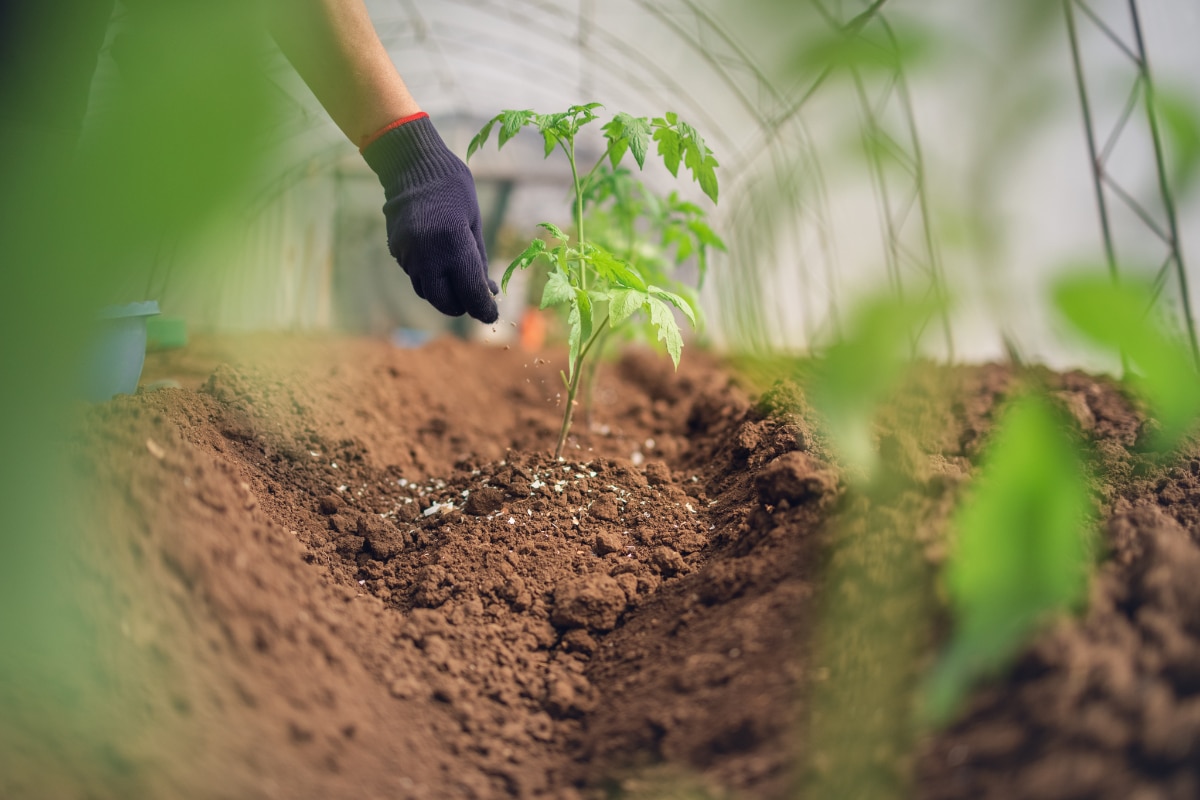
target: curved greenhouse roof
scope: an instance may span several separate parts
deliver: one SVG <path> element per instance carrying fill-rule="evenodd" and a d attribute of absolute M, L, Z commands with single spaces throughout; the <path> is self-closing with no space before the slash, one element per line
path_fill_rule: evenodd
<path fill-rule="evenodd" d="M 651 116 L 674 110 L 700 130 L 720 161 L 721 203 L 711 213 L 730 250 L 713 268 L 704 295 L 716 340 L 737 347 L 820 345 L 836 335 L 857 296 L 872 289 L 926 298 L 953 297 L 955 310 L 930 322 L 928 342 L 936 351 L 971 358 L 994 357 L 1015 346 L 1033 358 L 1056 360 L 1053 319 L 1044 300 L 1046 276 L 1068 262 L 1105 262 L 1077 78 L 1084 78 L 1097 146 L 1108 160 L 1110 230 L 1121 268 L 1158 276 L 1173 310 L 1183 301 L 1182 256 L 1199 250 L 1200 211 L 1185 187 L 1172 185 L 1167 203 L 1157 189 L 1154 138 L 1137 92 L 1144 64 L 1164 93 L 1200 107 L 1194 39 L 1200 32 L 1200 10 L 1182 0 L 1142 5 L 1138 30 L 1125 3 L 837 2 L 792 3 L 781 0 L 367 0 L 378 33 L 413 93 L 460 155 L 481 123 L 506 107 L 551 111 L 594 100 L 611 110 Z M 367 175 L 355 153 L 281 59 L 274 75 L 296 103 L 287 127 L 293 166 L 265 197 L 263 208 L 312 204 L 314 178 L 333 169 L 344 178 Z M 519 231 L 550 214 L 563 221 L 563 165 L 544 159 L 535 139 L 497 153 L 493 142 L 471 160 L 485 206 L 504 195 L 500 225 Z M 1164 255 L 1165 212 L 1173 202 L 1179 234 Z M 665 190 L 685 185 L 660 169 L 647 171 L 649 182 Z M 1074 67 L 1064 8 L 1073 8 L 1080 71 Z M 1179 157 L 1167 131 L 1157 132 L 1169 166 Z M 361 184 L 364 215 L 373 203 L 369 179 Z M 328 203 L 344 205 L 345 192 L 326 188 Z M 339 235 L 326 233 L 333 256 L 340 260 Z M 260 256 L 279 247 L 263 241 Z M 316 212 L 298 226 L 311 230 Z M 1162 265 L 1179 260 L 1164 279 Z"/>

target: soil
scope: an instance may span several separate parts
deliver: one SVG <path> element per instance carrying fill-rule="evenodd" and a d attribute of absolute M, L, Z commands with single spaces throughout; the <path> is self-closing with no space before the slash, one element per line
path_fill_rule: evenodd
<path fill-rule="evenodd" d="M 761 393 L 712 356 L 689 351 L 676 374 L 661 357 L 633 349 L 601 370 L 589 423 L 582 411 L 562 462 L 550 457 L 560 416 L 563 355 L 445 339 L 411 350 L 371 340 L 280 336 L 201 341 L 186 349 L 150 355 L 141 391 L 83 411 L 74 462 L 82 483 L 78 591 L 96 630 L 106 725 L 26 742 L 0 758 L 1 797 L 352 798 L 793 797 L 854 766 L 824 715 L 856 712 L 827 702 L 845 656 L 874 652 L 839 638 L 826 610 L 903 577 L 915 588 L 895 602 L 912 629 L 901 649 L 912 657 L 881 672 L 908 698 L 948 631 L 935 577 L 947 551 L 947 518 L 969 484 L 998 408 L 1026 377 L 1000 366 L 926 369 L 879 439 L 904 474 L 887 504 L 857 496 L 828 452 L 797 387 L 783 384 Z M 893 795 L 927 798 L 1196 798 L 1200 784 L 1200 457 L 1161 459 L 1138 447 L 1152 424 L 1113 384 L 1087 375 L 1040 373 L 1096 456 L 1095 504 L 1103 516 L 1105 549 L 1085 614 L 1054 623 L 942 733 L 895 733 L 905 747 L 868 752 L 863 773 L 878 771 Z M 891 536 L 873 541 L 860 521 L 886 514 Z"/>

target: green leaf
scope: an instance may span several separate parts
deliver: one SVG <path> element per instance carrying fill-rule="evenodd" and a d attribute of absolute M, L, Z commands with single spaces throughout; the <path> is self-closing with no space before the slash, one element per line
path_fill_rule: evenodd
<path fill-rule="evenodd" d="M 610 327 L 616 327 L 645 305 L 650 298 L 645 292 L 634 289 L 617 288 L 610 291 L 609 310 L 609 321 Z"/>
<path fill-rule="evenodd" d="M 611 166 L 616 168 L 629 148 L 629 143 L 627 139 L 620 139 L 610 140 L 607 152 Z"/>
<path fill-rule="evenodd" d="M 653 296 L 670 303 L 680 310 L 687 317 L 693 328 L 696 326 L 696 311 L 688 300 L 675 293 L 653 286 L 647 288 L 649 293 Z"/>
<path fill-rule="evenodd" d="M 649 120 L 643 117 L 634 117 L 621 111 L 613 120 L 604 126 L 604 132 L 609 141 L 609 155 L 612 166 L 616 167 L 627 149 L 631 151 L 639 168 L 643 168 L 651 131 Z"/>
<path fill-rule="evenodd" d="M 593 310 L 591 300 L 587 292 L 581 289 L 575 289 L 570 312 L 568 318 L 569 332 L 568 341 L 569 345 L 568 378 L 573 377 L 581 349 L 591 338 L 593 325 Z"/>
<path fill-rule="evenodd" d="M 559 141 L 555 133 L 550 130 L 543 130 L 541 131 L 544 141 L 544 157 L 548 157 L 553 152 Z"/>
<path fill-rule="evenodd" d="M 562 141 L 570 139 L 572 135 L 566 113 L 547 114 L 535 115 L 533 121 L 544 138 L 544 157 L 548 157 L 557 145 Z"/>
<path fill-rule="evenodd" d="M 541 310 L 553 305 L 572 302 L 575 297 L 576 289 L 571 284 L 567 275 L 558 270 L 552 270 L 549 274 L 544 290 L 540 305 Z"/>
<path fill-rule="evenodd" d="M 537 224 L 538 226 L 548 231 L 552 237 L 560 241 L 566 242 L 568 239 L 567 235 L 558 227 L 552 223 L 548 222 L 542 222 Z"/>
<path fill-rule="evenodd" d="M 645 291 L 647 287 L 645 281 L 633 266 L 604 249 L 596 246 L 590 246 L 587 252 L 587 261 L 605 278 L 623 287 Z"/>
<path fill-rule="evenodd" d="M 549 255 L 558 271 L 566 275 L 570 275 L 570 261 L 577 258 L 575 249 L 569 247 L 565 244 L 561 244 L 549 250 Z"/>
<path fill-rule="evenodd" d="M 1160 86 L 1154 92 L 1154 105 L 1168 144 L 1168 151 L 1171 157 L 1172 184 L 1178 193 L 1184 194 L 1191 188 L 1200 172 L 1200 108 L 1183 93 L 1171 91 Z"/>
<path fill-rule="evenodd" d="M 574 105 L 568 108 L 565 116 L 569 118 L 568 127 L 568 137 L 573 138 L 578 132 L 580 128 L 596 119 L 595 109 L 603 107 L 598 103 L 591 103 L 582 105 Z"/>
<path fill-rule="evenodd" d="M 657 142 L 657 152 L 663 159 L 664 164 L 672 176 L 678 177 L 678 170 L 682 156 L 680 136 L 677 132 L 667 127 L 656 127 L 652 138 Z"/>
<path fill-rule="evenodd" d="M 681 134 L 684 150 L 684 163 L 698 182 L 706 195 L 716 204 L 718 189 L 715 168 L 719 165 L 697 132 L 686 125 L 686 132 Z M 681 128 L 685 127 L 686 123 L 680 123 Z"/>
<path fill-rule="evenodd" d="M 711 157 L 706 158 L 699 168 L 693 172 L 700 185 L 703 192 L 711 199 L 715 205 L 718 201 L 718 183 L 715 171 L 717 164 L 716 159 Z"/>
<path fill-rule="evenodd" d="M 932 722 L 943 722 L 957 709 L 973 682 L 1004 667 L 1026 639 L 1050 615 L 1080 605 L 1086 597 L 1090 546 L 1089 537 L 1091 504 L 1081 458 L 1069 438 L 1065 421 L 1043 398 L 1029 395 L 1015 401 L 1004 413 L 983 462 L 973 493 L 955 516 L 956 543 L 945 573 L 946 586 L 954 613 L 956 630 L 949 648 L 932 675 L 926 691 L 925 714 Z"/>
<path fill-rule="evenodd" d="M 868 483 L 876 478 L 881 467 L 874 443 L 873 425 L 879 405 L 891 395 L 909 363 L 912 346 L 923 327 L 943 307 L 931 302 L 907 303 L 886 292 L 863 299 L 852 312 L 843 337 L 829 347 L 815 367 L 810 395 L 811 403 L 823 420 L 830 440 L 840 460 L 854 472 L 860 472 Z"/>
<path fill-rule="evenodd" d="M 499 146 L 503 147 L 517 132 L 535 117 L 535 113 L 531 110 L 506 110 L 500 114 L 501 128 L 499 135 Z"/>
<path fill-rule="evenodd" d="M 845 32 L 841 30 L 829 30 L 810 37 L 800 47 L 799 55 L 794 62 L 795 68 L 804 73 L 815 74 L 827 69 L 840 69 L 891 74 L 926 59 L 936 51 L 938 42 L 928 29 L 897 24 L 892 26 L 894 40 L 875 39 L 858 32 Z"/>
<path fill-rule="evenodd" d="M 694 235 L 699 244 L 725 251 L 726 247 L 724 242 L 705 222 L 695 219 L 687 222 L 687 227 Z"/>
<path fill-rule="evenodd" d="M 495 123 L 501 118 L 497 115 L 485 123 L 480 130 L 471 141 L 468 148 L 466 159 L 467 160 L 485 144 Z"/>
<path fill-rule="evenodd" d="M 525 269 L 540 255 L 545 253 L 546 249 L 546 242 L 541 239 L 534 239 L 522 253 L 508 265 L 502 278 L 501 285 L 502 291 L 506 291 L 507 285 L 512 275 L 516 269 Z"/>
<path fill-rule="evenodd" d="M 1150 285 L 1131 282 L 1116 286 L 1107 278 L 1090 271 L 1082 275 L 1067 278 L 1058 284 L 1054 293 L 1056 305 L 1066 318 L 1086 337 L 1115 355 L 1124 355 L 1134 373 L 1127 377 L 1132 386 L 1148 403 L 1161 426 L 1153 446 L 1163 449 L 1173 449 L 1182 437 L 1193 430 L 1200 415 L 1200 383 L 1190 349 L 1181 332 L 1170 333 L 1154 320 L 1154 294 Z"/>
<path fill-rule="evenodd" d="M 657 330 L 658 339 L 663 342 L 676 368 L 679 362 L 683 345 L 682 335 L 670 307 L 658 297 L 649 296 L 645 306 L 649 312 L 652 324 Z"/>

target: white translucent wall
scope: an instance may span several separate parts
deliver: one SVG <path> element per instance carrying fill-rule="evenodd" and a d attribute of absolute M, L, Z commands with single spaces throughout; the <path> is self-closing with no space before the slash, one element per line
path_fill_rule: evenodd
<path fill-rule="evenodd" d="M 886 198 L 872 177 L 861 147 L 864 103 L 843 73 L 825 79 L 790 62 L 819 21 L 808 3 L 768 0 L 367 0 L 377 28 L 405 79 L 451 144 L 461 154 L 477 125 L 503 108 L 557 109 L 591 99 L 638 115 L 674 110 L 700 128 L 721 161 L 722 198 L 716 220 L 734 250 L 731 258 L 715 265 L 706 295 L 714 340 L 727 346 L 768 345 L 800 349 L 829 339 L 855 295 L 888 287 L 896 272 L 908 291 L 921 291 L 930 262 L 940 269 L 958 302 L 952 323 L 955 355 L 974 360 L 1002 356 L 1005 335 L 1032 358 L 1065 364 L 1083 357 L 1060 343 L 1044 288 L 1069 261 L 1102 259 L 1094 193 L 1060 3 L 1041 37 L 1020 37 L 1011 28 L 1011 6 L 978 0 L 890 0 L 882 10 L 894 27 L 933 30 L 938 45 L 908 72 L 908 93 L 923 161 L 926 205 L 894 225 L 887 219 L 913 200 L 903 174 L 889 172 Z M 279 136 L 290 145 L 280 170 L 250 219 L 258 261 L 278 261 L 263 253 L 301 252 L 312 270 L 375 269 L 395 280 L 399 298 L 407 284 L 380 248 L 353 256 L 372 265 L 338 264 L 339 254 L 296 246 L 293 237 L 337 248 L 336 237 L 311 228 L 336 224 L 335 200 L 325 212 L 287 196 L 310 191 L 323 173 L 336 185 L 371 175 L 281 59 L 274 72 L 294 111 Z M 1143 0 L 1140 6 L 1152 69 L 1160 84 L 1200 102 L 1200 6 L 1190 0 Z M 494 142 L 470 163 L 481 181 L 515 180 L 508 224 L 519 229 L 544 217 L 565 220 L 563 164 L 542 160 L 537 142 L 496 153 Z M 1081 23 L 1083 51 L 1101 138 L 1119 113 L 1134 71 L 1097 30 Z M 1109 164 L 1124 182 L 1154 199 L 1153 153 L 1144 131 L 1132 124 Z M 1122 262 L 1130 270 L 1156 269 L 1163 257 L 1123 209 L 1113 209 Z M 1200 205 L 1195 192 L 1177 199 L 1184 257 L 1200 264 Z M 262 319 L 240 312 L 222 326 L 321 326 L 330 316 L 307 312 L 291 318 L 276 302 Z M 869 103 L 886 129 L 907 144 L 909 120 L 878 83 L 868 84 Z M 1127 38 L 1126 0 L 1096 0 L 1089 5 Z M 868 4 L 827 0 L 825 7 L 846 20 Z M 274 202 L 305 210 L 298 224 L 280 224 Z M 659 169 L 649 179 L 665 187 L 673 182 Z M 251 264 L 247 270 L 284 268 Z"/>

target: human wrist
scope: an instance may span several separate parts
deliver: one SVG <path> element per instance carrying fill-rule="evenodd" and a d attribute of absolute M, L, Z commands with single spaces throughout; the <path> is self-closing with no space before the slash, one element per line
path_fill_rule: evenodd
<path fill-rule="evenodd" d="M 418 108 L 417 110 L 404 114 L 360 137 L 357 143 L 361 154 L 372 144 L 388 132 L 419 119 L 428 118 L 428 114 Z"/>
<path fill-rule="evenodd" d="M 422 113 L 413 119 L 389 128 L 361 151 L 363 158 L 380 179 L 385 188 L 394 191 L 444 178 L 467 170 L 466 166 L 445 144 L 427 115 Z"/>

